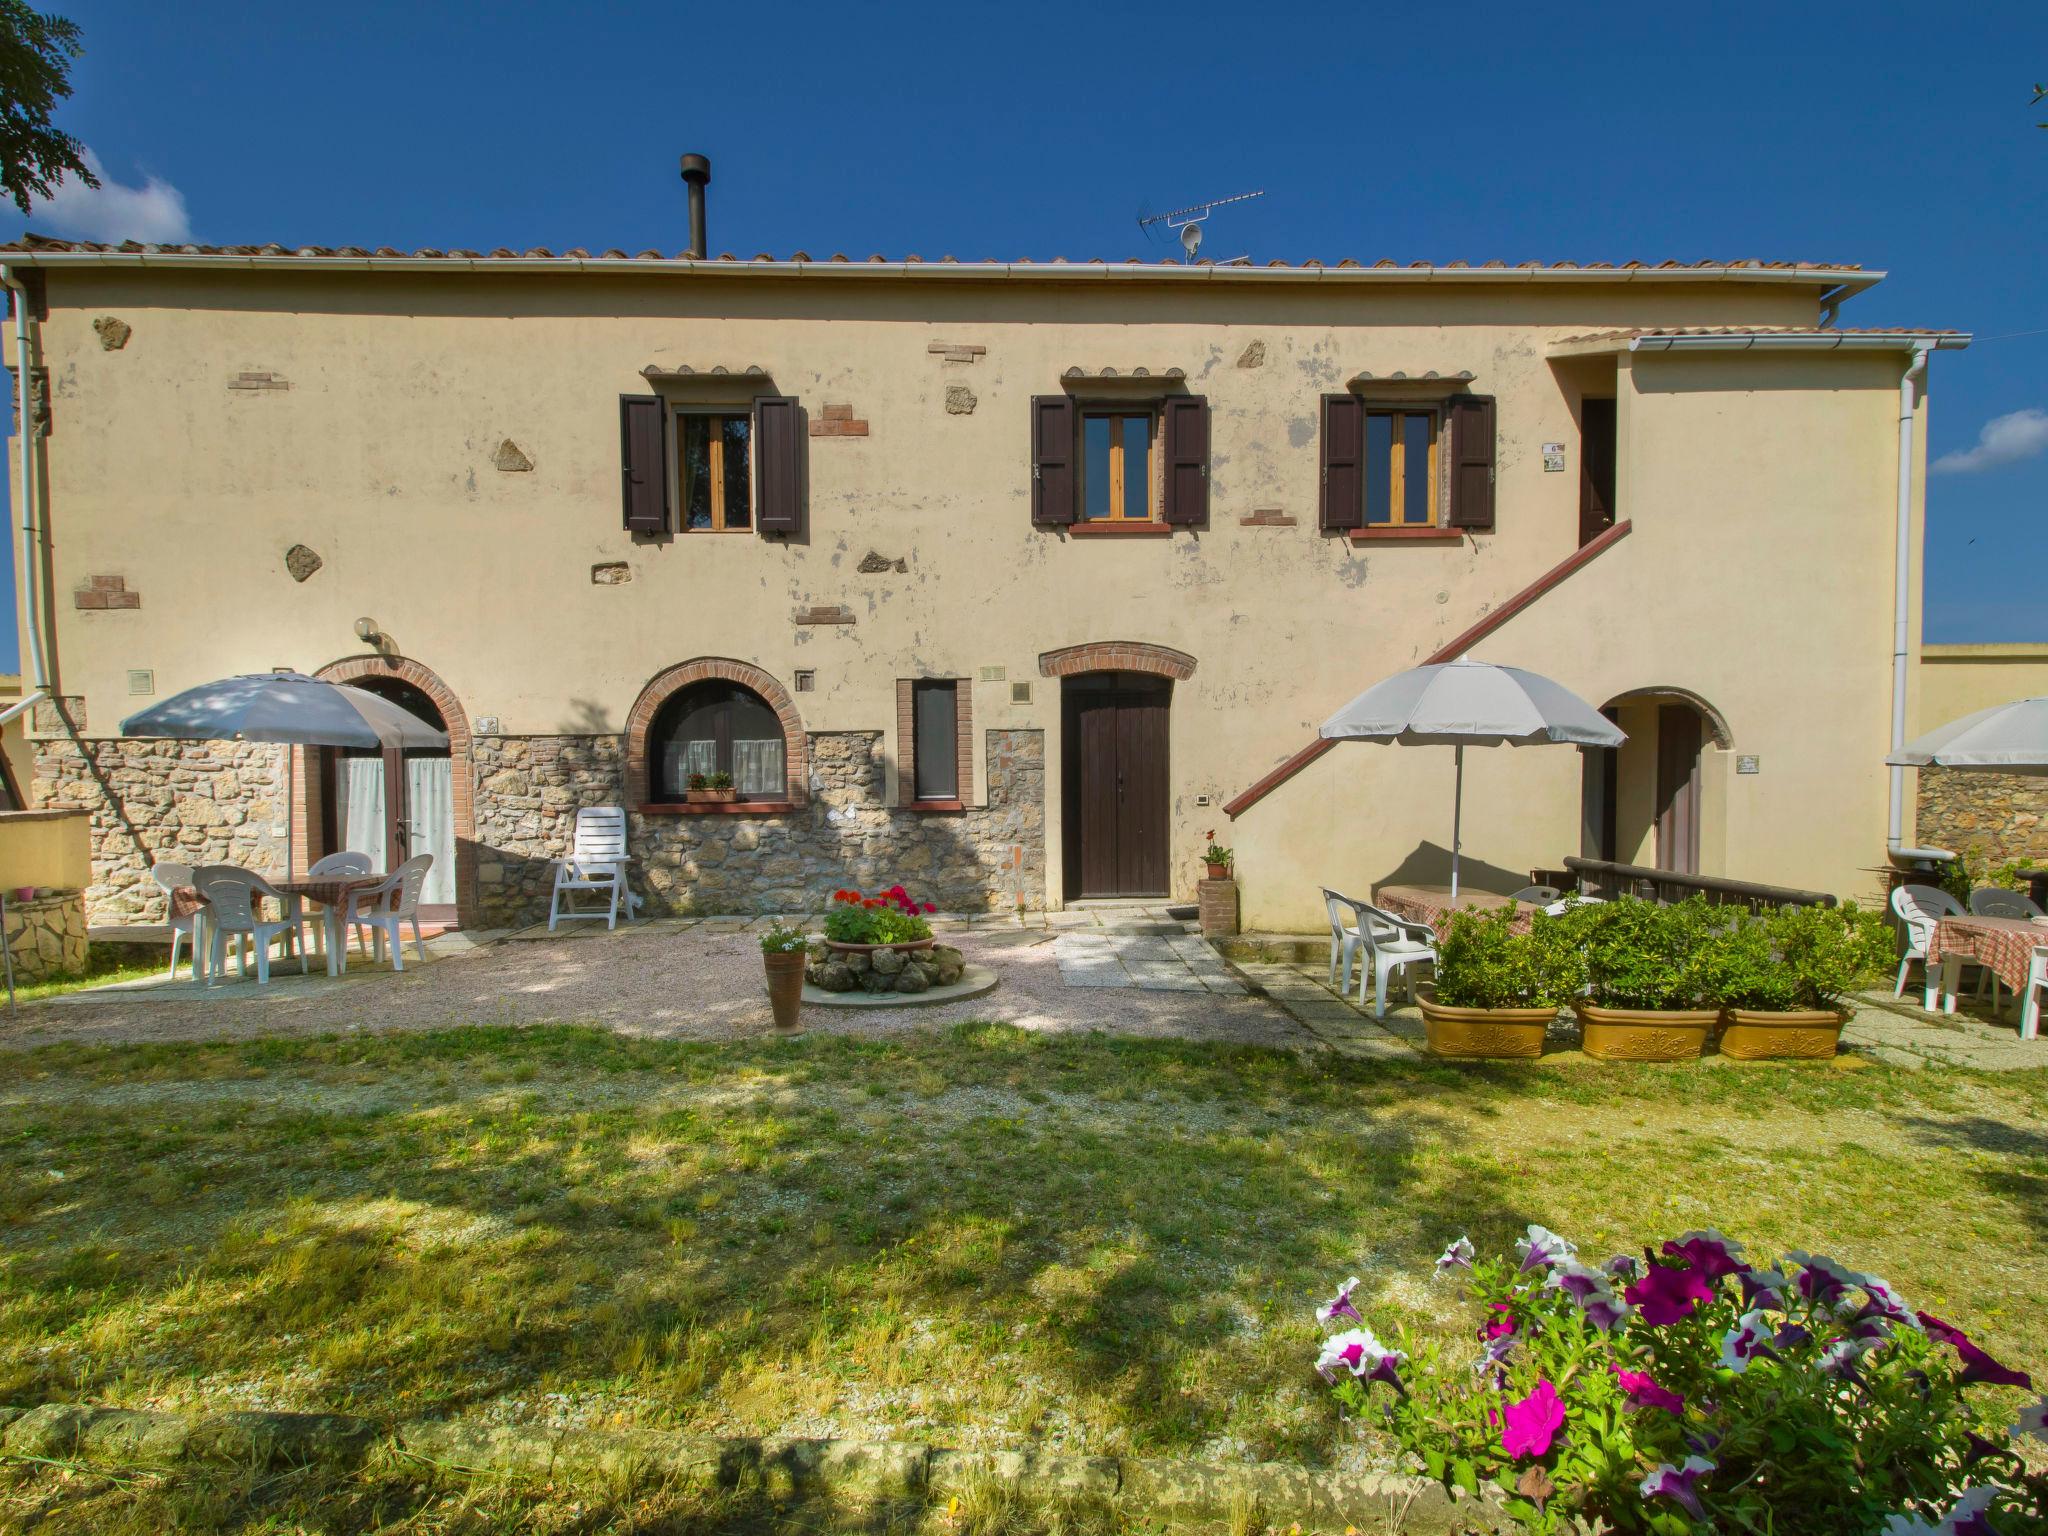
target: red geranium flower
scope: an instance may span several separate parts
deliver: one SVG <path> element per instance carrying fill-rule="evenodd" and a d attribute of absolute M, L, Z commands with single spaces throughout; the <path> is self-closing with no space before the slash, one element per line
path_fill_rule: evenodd
<path fill-rule="evenodd" d="M 922 911 L 927 914 L 936 913 L 936 907 L 934 903 L 927 902 L 922 905 Z"/>

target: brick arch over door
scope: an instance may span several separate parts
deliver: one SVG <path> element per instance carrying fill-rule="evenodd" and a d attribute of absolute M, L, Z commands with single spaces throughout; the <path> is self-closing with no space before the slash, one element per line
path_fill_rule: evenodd
<path fill-rule="evenodd" d="M 1041 653 L 1038 664 L 1041 675 L 1050 678 L 1105 671 L 1135 672 L 1166 677 L 1178 681 L 1187 681 L 1196 668 L 1196 659 L 1187 653 L 1150 643 L 1129 641 L 1104 641 L 1083 644 Z"/>
<path fill-rule="evenodd" d="M 400 680 L 416 687 L 434 703 L 450 741 L 452 818 L 455 843 L 455 884 L 458 924 L 469 927 L 480 922 L 477 888 L 472 737 L 466 712 L 454 692 L 432 670 L 409 658 L 372 655 L 347 658 L 321 667 L 315 675 L 338 684 L 379 678 Z M 294 807 L 295 818 L 303 815 L 303 807 Z"/>
<path fill-rule="evenodd" d="M 717 680 L 741 685 L 761 697 L 776 714 L 783 731 L 788 802 L 801 808 L 808 800 L 808 740 L 791 696 L 778 680 L 758 667 L 737 660 L 712 657 L 683 662 L 658 673 L 643 688 L 628 715 L 625 731 L 625 768 L 628 800 L 636 807 L 649 803 L 649 732 L 662 705 L 673 695 L 696 683 Z"/>

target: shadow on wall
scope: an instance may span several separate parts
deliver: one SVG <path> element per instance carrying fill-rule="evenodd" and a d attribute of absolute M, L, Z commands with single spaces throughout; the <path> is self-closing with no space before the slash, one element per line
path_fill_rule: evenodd
<path fill-rule="evenodd" d="M 1424 840 L 1417 845 L 1396 867 L 1371 883 L 1375 893 L 1384 886 L 1394 884 L 1449 885 L 1451 873 L 1451 852 L 1448 847 Z M 1461 852 L 1459 863 L 1459 883 L 1461 891 L 1470 890 L 1507 896 L 1529 884 L 1529 871 L 1508 869 L 1477 858 L 1468 852 Z"/>

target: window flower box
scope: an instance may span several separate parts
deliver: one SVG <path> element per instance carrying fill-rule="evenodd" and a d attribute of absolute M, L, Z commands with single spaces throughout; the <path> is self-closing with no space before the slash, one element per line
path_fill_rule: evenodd
<path fill-rule="evenodd" d="M 685 790 L 685 802 L 689 804 L 731 804 L 737 801 L 739 791 L 735 788 L 693 788 Z"/>

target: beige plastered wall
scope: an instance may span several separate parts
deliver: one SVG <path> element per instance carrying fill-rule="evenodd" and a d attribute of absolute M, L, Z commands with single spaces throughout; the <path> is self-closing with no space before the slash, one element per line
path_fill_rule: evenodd
<path fill-rule="evenodd" d="M 1039 727 L 1059 764 L 1059 684 L 1036 671 L 1041 652 L 1097 640 L 1142 640 L 1193 654 L 1197 672 L 1175 688 L 1170 741 L 1174 883 L 1189 892 L 1204 831 L 1237 845 L 1247 923 L 1278 929 L 1317 923 L 1316 888 L 1440 874 L 1450 833 L 1449 750 L 1343 746 L 1232 823 L 1219 805 L 1311 739 L 1317 722 L 1370 683 L 1415 663 L 1571 552 L 1577 541 L 1579 392 L 1619 390 L 1621 510 L 1635 532 L 1478 648 L 1479 656 L 1545 671 L 1596 703 L 1642 688 L 1681 687 L 1711 702 L 1760 774 L 1711 773 L 1705 847 L 1722 873 L 1850 892 L 1883 846 L 1896 388 L 1903 357 L 1868 354 L 1548 358 L 1556 338 L 1616 326 L 1814 323 L 1813 289 L 1759 285 L 1176 287 L 851 280 L 242 275 L 53 272 L 44 341 L 55 414 L 47 455 L 57 687 L 86 699 L 89 736 L 106 736 L 132 707 L 127 672 L 153 668 L 158 697 L 234 670 L 319 666 L 358 652 L 362 616 L 504 734 L 616 731 L 650 676 L 690 657 L 731 656 L 817 685 L 795 699 L 807 730 L 891 730 L 897 677 L 1006 675 L 973 685 L 976 728 Z M 793 542 L 729 536 L 642 543 L 620 530 L 618 405 L 647 365 L 764 369 L 818 421 L 826 404 L 849 404 L 869 435 L 810 439 L 808 528 Z M 1499 397 L 1498 532 L 1445 543 L 1357 545 L 1316 531 L 1318 398 L 1360 371 L 1473 372 L 1473 388 Z M 1183 370 L 1214 411 L 1210 524 L 1166 538 L 1074 539 L 1030 526 L 1027 403 L 1075 366 Z M 1469 753 L 1464 834 L 1469 868 L 1516 874 L 1578 850 L 1579 764 L 1570 748 Z M 96 575 L 121 575 L 144 599 L 134 611 L 75 611 L 70 593 Z M 1047 781 L 1048 888 L 1062 890 L 1061 787 L 1056 765 Z M 284 551 L 303 542 L 325 562 L 303 585 L 286 574 Z M 796 608 L 848 605 L 853 625 L 797 626 Z M 104 351 L 90 323 L 106 314 L 134 327 L 124 348 Z M 932 355 L 935 341 L 986 347 L 971 365 Z M 504 473 L 492 456 L 509 437 L 534 468 Z M 592 585 L 593 564 L 628 561 L 628 584 Z M 857 571 L 869 551 L 908 561 L 907 573 Z M 1279 508 L 1295 527 L 1240 527 L 1260 508 Z M 1542 444 L 1567 443 L 1567 472 L 1544 473 Z M 230 389 L 243 373 L 267 373 L 287 388 Z M 976 397 L 971 414 L 945 410 L 954 385 Z M 1035 684 L 1030 705 L 1010 703 L 1012 680 Z M 1264 365 L 1237 366 L 1255 340 Z"/>
<path fill-rule="evenodd" d="M 1920 652 L 1922 686 L 1915 734 L 1923 733 L 1980 710 L 2026 698 L 2048 695 L 2048 643 L 2014 643 L 2006 644 L 1928 644 Z"/>

